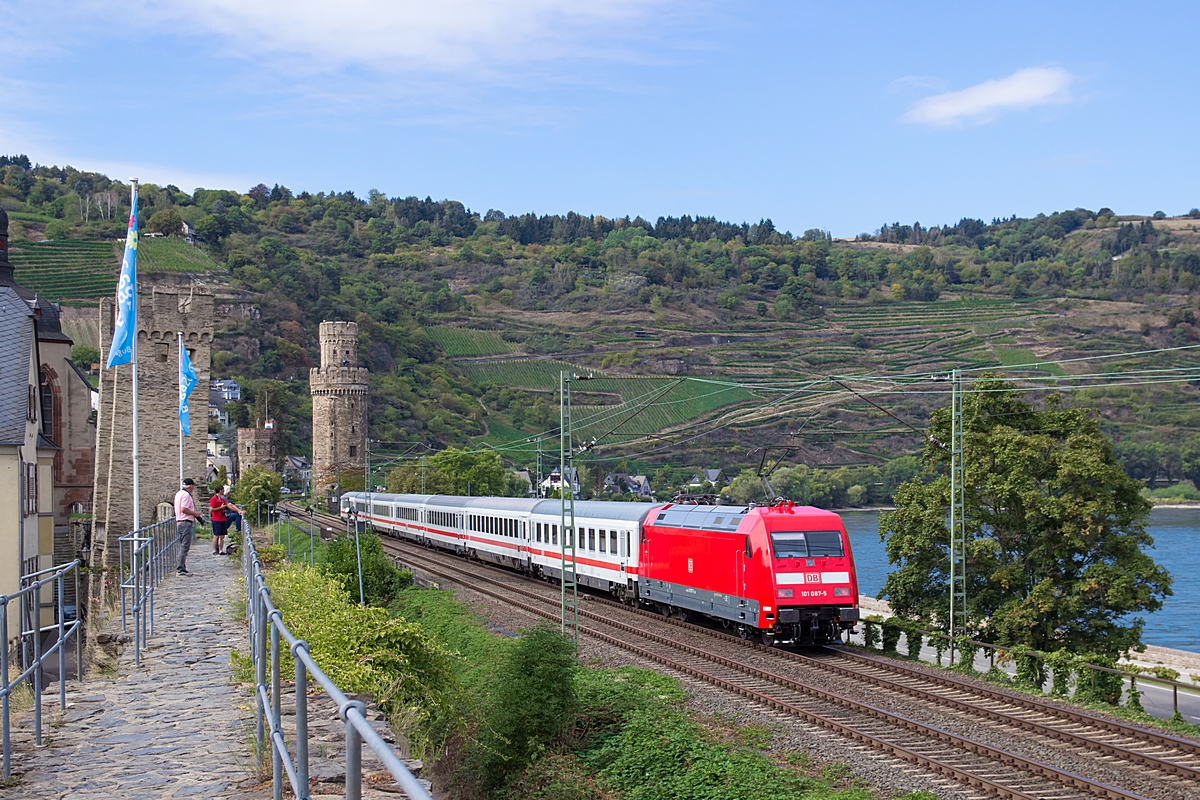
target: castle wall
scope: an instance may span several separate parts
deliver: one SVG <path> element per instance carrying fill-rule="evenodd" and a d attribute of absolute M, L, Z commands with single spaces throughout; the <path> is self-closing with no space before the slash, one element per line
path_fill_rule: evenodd
<path fill-rule="evenodd" d="M 361 471 L 365 469 L 365 447 L 367 423 L 368 370 L 357 366 L 357 324 L 350 322 L 323 322 L 320 326 L 321 366 L 310 370 L 310 390 L 313 402 L 313 475 L 314 495 L 328 491 L 336 483 L 340 470 Z"/>
<path fill-rule="evenodd" d="M 193 478 L 201 491 L 206 470 L 207 420 L 204 412 L 209 387 L 211 358 L 213 297 L 206 289 L 179 290 L 139 284 L 138 318 L 140 521 L 143 526 L 154 522 L 157 504 L 172 501 L 179 483 L 178 364 L 177 332 L 182 331 L 198 381 L 191 397 L 191 435 L 184 438 L 184 475 Z M 131 365 L 122 365 L 101 371 L 95 473 L 92 567 L 116 568 L 119 556 L 118 539 L 133 527 L 132 468 L 132 408 Z M 101 363 L 105 362 L 115 320 L 113 300 L 105 299 L 100 305 Z M 197 506 L 205 493 L 197 491 Z"/>

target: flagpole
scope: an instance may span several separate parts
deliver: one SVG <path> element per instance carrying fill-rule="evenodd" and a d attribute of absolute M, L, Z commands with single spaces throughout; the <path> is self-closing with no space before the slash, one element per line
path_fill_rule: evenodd
<path fill-rule="evenodd" d="M 138 422 L 138 333 L 136 323 L 132 335 L 132 352 L 131 356 L 132 378 L 132 457 L 133 479 L 133 527 L 135 531 L 140 529 L 139 435 Z M 138 181 L 135 177 L 131 182 L 131 208 L 136 210 L 136 205 L 138 189 Z M 133 285 L 133 301 L 135 313 L 137 304 L 136 277 L 135 271 Z"/>
<path fill-rule="evenodd" d="M 184 438 L 182 413 L 178 415 L 179 437 L 179 465 L 180 487 L 184 479 Z M 179 363 L 178 378 L 179 378 L 181 403 L 185 399 L 183 385 L 184 387 L 183 363 L 184 355 L 183 332 L 178 332 Z"/>

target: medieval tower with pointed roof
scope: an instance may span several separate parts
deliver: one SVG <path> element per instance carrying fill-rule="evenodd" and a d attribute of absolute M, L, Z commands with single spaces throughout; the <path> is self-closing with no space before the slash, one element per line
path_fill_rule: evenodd
<path fill-rule="evenodd" d="M 358 334 L 355 322 L 327 321 L 320 324 L 320 366 L 310 370 L 310 391 L 312 396 L 313 442 L 312 478 L 314 496 L 327 493 L 339 484 L 342 471 L 352 474 L 362 474 L 365 470 L 368 387 L 368 369 L 357 366 Z"/>

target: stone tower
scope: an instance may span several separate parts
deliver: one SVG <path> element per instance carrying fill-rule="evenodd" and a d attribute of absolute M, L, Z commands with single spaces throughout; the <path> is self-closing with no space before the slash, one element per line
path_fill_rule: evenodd
<path fill-rule="evenodd" d="M 237 432 L 238 436 L 237 459 L 239 472 L 251 466 L 261 466 L 274 471 L 278 471 L 278 458 L 276 449 L 274 420 L 267 420 L 265 424 L 251 428 L 239 428 Z"/>
<path fill-rule="evenodd" d="M 184 438 L 184 474 L 196 480 L 198 507 L 206 473 L 207 419 L 204 409 L 209 387 L 212 339 L 213 295 L 200 287 L 188 291 L 144 285 L 139 286 L 137 318 L 139 393 L 140 522 L 143 526 L 154 522 L 158 503 L 171 501 L 179 486 L 178 348 L 177 332 L 181 332 L 198 380 L 191 396 L 190 411 L 192 434 Z M 102 575 L 101 567 L 116 568 L 119 557 L 118 539 L 133 529 L 131 369 L 127 364 L 101 370 L 98 402 L 92 560 L 93 575 Z M 114 324 L 114 301 L 106 298 L 100 305 L 101 364 L 106 361 Z"/>
<path fill-rule="evenodd" d="M 310 389 L 312 397 L 313 433 L 313 494 L 326 493 L 336 484 L 341 470 L 356 472 L 365 470 L 365 446 L 367 419 L 368 369 L 357 366 L 357 323 L 336 321 L 321 323 L 319 332 L 321 359 L 320 367 L 310 369 Z"/>

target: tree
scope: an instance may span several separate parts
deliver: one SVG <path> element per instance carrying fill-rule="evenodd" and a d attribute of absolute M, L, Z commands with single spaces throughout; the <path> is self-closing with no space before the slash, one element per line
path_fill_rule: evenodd
<path fill-rule="evenodd" d="M 182 218 L 178 210 L 172 206 L 155 212 L 149 219 L 146 226 L 148 231 L 154 233 L 159 233 L 165 236 L 180 235 L 182 226 Z"/>
<path fill-rule="evenodd" d="M 352 597 L 357 597 L 358 563 L 361 554 L 363 593 L 366 603 L 386 608 L 402 590 L 412 585 L 412 573 L 398 568 L 389 559 L 378 536 L 362 529 L 360 524 L 357 548 L 353 534 L 337 537 L 322 550 L 322 565 L 328 573 L 341 576 Z"/>
<path fill-rule="evenodd" d="M 281 479 L 280 474 L 261 466 L 251 465 L 243 471 L 231 494 L 231 498 L 234 504 L 239 506 L 249 515 L 254 513 L 259 504 L 277 503 L 280 497 Z"/>
<path fill-rule="evenodd" d="M 1142 550 L 1154 544 L 1144 527 L 1151 504 L 1140 495 L 1141 484 L 1124 473 L 1092 410 L 1061 408 L 1058 396 L 1051 396 L 1040 409 L 1003 381 L 987 375 L 975 383 L 964 399 L 968 601 L 969 626 L 985 640 L 1049 651 L 1059 649 L 1115 655 L 1140 646 L 1143 619 L 1129 615 L 1156 611 L 1171 592 L 1171 576 Z M 950 442 L 950 412 L 944 408 L 932 414 L 930 438 L 923 455 L 924 474 L 900 486 L 895 495 L 896 511 L 881 516 L 880 529 L 891 564 L 896 565 L 881 593 L 899 616 L 944 625 L 948 609 L 948 549 L 949 454 L 939 443 Z"/>
<path fill-rule="evenodd" d="M 450 448 L 430 456 L 422 463 L 409 464 L 392 470 L 387 477 L 388 492 L 402 493 L 433 493 L 464 496 L 505 496 L 507 483 L 505 473 L 498 454 L 492 451 L 478 452 Z"/>
<path fill-rule="evenodd" d="M 89 370 L 93 364 L 99 363 L 100 359 L 100 354 L 97 349 L 88 345 L 79 344 L 73 346 L 71 350 L 71 360 L 82 369 Z"/>

